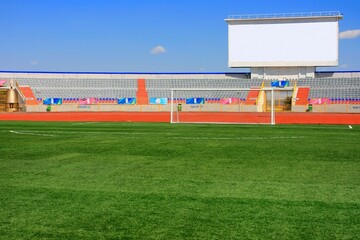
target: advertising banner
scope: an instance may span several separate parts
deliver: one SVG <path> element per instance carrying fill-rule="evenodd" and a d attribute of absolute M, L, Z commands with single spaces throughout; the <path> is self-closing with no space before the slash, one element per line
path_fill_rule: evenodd
<path fill-rule="evenodd" d="M 150 98 L 150 104 L 166 105 L 168 103 L 168 99 L 166 98 Z"/>
<path fill-rule="evenodd" d="M 272 81 L 271 83 L 271 87 L 279 87 L 281 88 L 290 86 L 289 85 L 289 81 L 287 80 L 283 80 L 279 81 Z"/>
<path fill-rule="evenodd" d="M 330 104 L 331 102 L 329 98 L 314 98 L 310 100 L 310 104 L 315 105 Z"/>
<path fill-rule="evenodd" d="M 62 105 L 62 98 L 47 98 L 43 100 L 43 104 L 46 105 Z"/>
<path fill-rule="evenodd" d="M 136 98 L 118 98 L 118 104 L 136 104 Z"/>
<path fill-rule="evenodd" d="M 80 98 L 79 101 L 79 105 L 87 105 L 96 104 L 98 103 L 98 99 L 96 98 Z"/>
<path fill-rule="evenodd" d="M 238 98 L 223 98 L 220 100 L 220 104 L 238 104 L 240 102 Z"/>
<path fill-rule="evenodd" d="M 187 98 L 186 100 L 186 104 L 204 104 L 204 98 Z"/>

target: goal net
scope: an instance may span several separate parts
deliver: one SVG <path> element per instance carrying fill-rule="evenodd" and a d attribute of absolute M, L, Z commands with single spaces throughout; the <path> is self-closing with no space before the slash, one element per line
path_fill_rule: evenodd
<path fill-rule="evenodd" d="M 261 88 L 219 89 L 203 89 L 191 88 L 193 89 L 172 89 L 170 103 L 171 101 L 171 123 L 221 123 L 244 124 L 275 124 L 274 92 L 273 88 Z"/>

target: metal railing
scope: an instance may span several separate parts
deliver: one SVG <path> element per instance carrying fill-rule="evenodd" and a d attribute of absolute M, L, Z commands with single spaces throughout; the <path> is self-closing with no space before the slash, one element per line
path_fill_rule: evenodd
<path fill-rule="evenodd" d="M 338 11 L 326 11 L 324 12 L 309 12 L 289 13 L 281 13 L 261 14 L 255 14 L 235 15 L 229 15 L 226 19 L 233 20 L 250 20 L 255 19 L 253 20 L 260 19 L 272 19 L 293 18 L 302 18 L 323 17 L 342 17 L 343 15 Z"/>

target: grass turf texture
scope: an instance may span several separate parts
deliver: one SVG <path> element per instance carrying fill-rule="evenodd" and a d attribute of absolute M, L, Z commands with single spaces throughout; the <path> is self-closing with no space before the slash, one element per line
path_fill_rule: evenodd
<path fill-rule="evenodd" d="M 0 154 L 0 238 L 7 239 L 228 239 L 347 239 L 360 237 L 360 127 L 299 125 L 266 126 L 232 125 L 178 125 L 147 123 L 64 123 L 0 122 L 1 141 Z"/>

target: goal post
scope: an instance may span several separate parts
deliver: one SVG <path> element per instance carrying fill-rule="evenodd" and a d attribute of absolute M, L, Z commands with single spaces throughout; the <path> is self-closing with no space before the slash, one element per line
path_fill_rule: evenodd
<path fill-rule="evenodd" d="M 190 88 L 171 89 L 170 108 L 170 123 L 220 123 L 243 124 L 266 124 L 275 125 L 275 117 L 274 88 Z"/>

